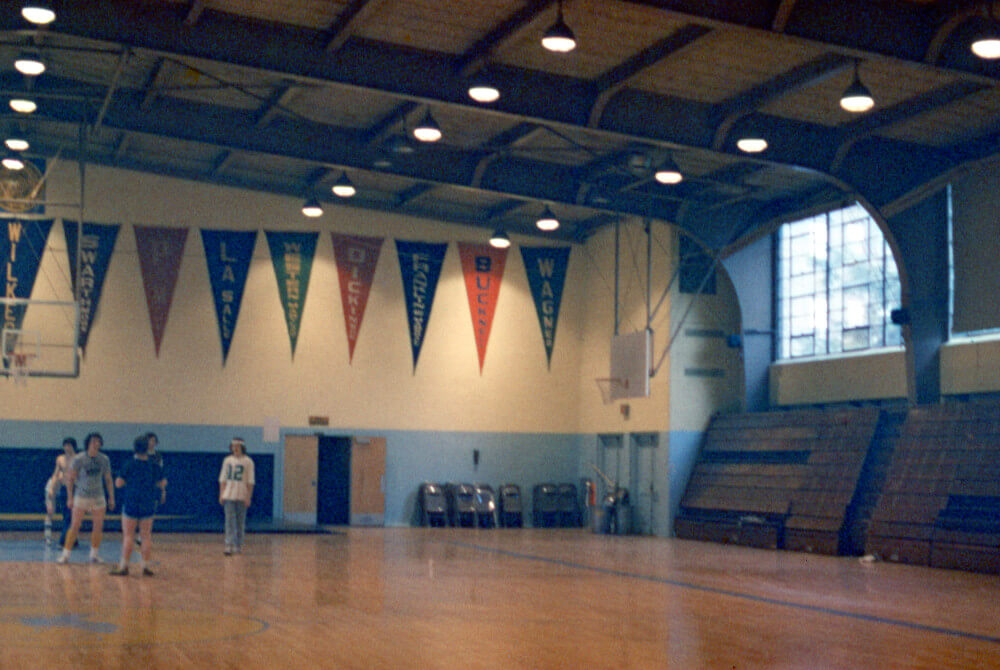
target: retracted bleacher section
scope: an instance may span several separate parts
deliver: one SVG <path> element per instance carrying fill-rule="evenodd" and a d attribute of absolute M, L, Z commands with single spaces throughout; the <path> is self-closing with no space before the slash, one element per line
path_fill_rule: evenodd
<path fill-rule="evenodd" d="M 995 573 L 1000 572 L 1000 406 L 993 404 L 954 404 L 956 405 L 911 409 L 902 427 L 900 442 L 893 455 L 885 489 L 874 511 L 866 550 L 893 561 Z"/>
<path fill-rule="evenodd" d="M 716 416 L 710 424 L 675 522 L 676 535 L 682 538 L 831 554 L 868 554 L 895 562 L 1000 574 L 1000 401 L 978 401 L 902 409 L 846 409 L 806 410 Z"/>
<path fill-rule="evenodd" d="M 846 517 L 875 429 L 879 412 L 874 409 L 849 409 L 832 411 L 814 410 L 723 415 L 713 418 L 674 525 L 678 537 L 770 548 L 790 548 L 836 554 L 842 545 Z"/>

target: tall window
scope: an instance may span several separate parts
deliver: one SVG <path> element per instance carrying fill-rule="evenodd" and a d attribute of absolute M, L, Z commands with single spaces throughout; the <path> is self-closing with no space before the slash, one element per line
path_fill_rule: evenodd
<path fill-rule="evenodd" d="M 859 204 L 783 225 L 778 231 L 777 256 L 778 359 L 834 354 L 900 345 L 902 340 L 900 328 L 890 322 L 890 311 L 900 306 L 901 292 L 898 271 L 888 245 L 875 222 Z"/>

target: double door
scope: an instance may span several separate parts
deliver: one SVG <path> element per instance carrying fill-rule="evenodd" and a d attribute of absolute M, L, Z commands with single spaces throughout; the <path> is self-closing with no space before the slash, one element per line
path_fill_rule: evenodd
<path fill-rule="evenodd" d="M 346 437 L 314 435 L 286 435 L 284 446 L 284 519 L 300 523 L 332 525 L 359 525 L 384 526 L 385 504 L 385 437 Z"/>

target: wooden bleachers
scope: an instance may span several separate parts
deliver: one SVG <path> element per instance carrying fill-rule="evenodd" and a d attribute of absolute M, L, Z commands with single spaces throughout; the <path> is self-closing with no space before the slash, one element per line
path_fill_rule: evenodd
<path fill-rule="evenodd" d="M 712 421 L 674 525 L 678 537 L 773 548 L 783 547 L 837 554 L 841 544 L 846 510 L 852 499 L 879 414 L 875 409 L 807 410 L 718 416 Z"/>
<path fill-rule="evenodd" d="M 718 416 L 712 420 L 675 522 L 677 537 L 832 554 L 868 553 L 890 561 L 1000 574 L 1000 402 L 983 403 L 962 403 L 897 410 L 854 409 L 809 410 Z"/>
<path fill-rule="evenodd" d="M 949 489 L 957 474 L 957 444 L 963 420 L 963 406 L 912 408 L 901 427 L 899 441 L 893 453 L 885 486 L 873 513 L 865 548 L 866 552 L 891 561 L 928 565 L 935 520 L 947 504 Z"/>

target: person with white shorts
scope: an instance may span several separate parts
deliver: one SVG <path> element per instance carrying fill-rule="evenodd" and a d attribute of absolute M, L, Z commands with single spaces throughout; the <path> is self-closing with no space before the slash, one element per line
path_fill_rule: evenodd
<path fill-rule="evenodd" d="M 103 437 L 98 433 L 90 433 L 85 440 L 85 450 L 74 457 L 67 472 L 67 505 L 71 507 L 72 515 L 71 525 L 61 554 L 56 563 L 64 564 L 69 561 L 70 552 L 75 543 L 85 515 L 89 513 L 92 520 L 91 543 L 89 559 L 91 563 L 103 563 L 98 553 L 103 535 L 103 524 L 106 512 L 115 508 L 115 495 L 109 458 L 99 451 L 103 445 Z M 105 486 L 108 494 L 105 499 Z"/>

